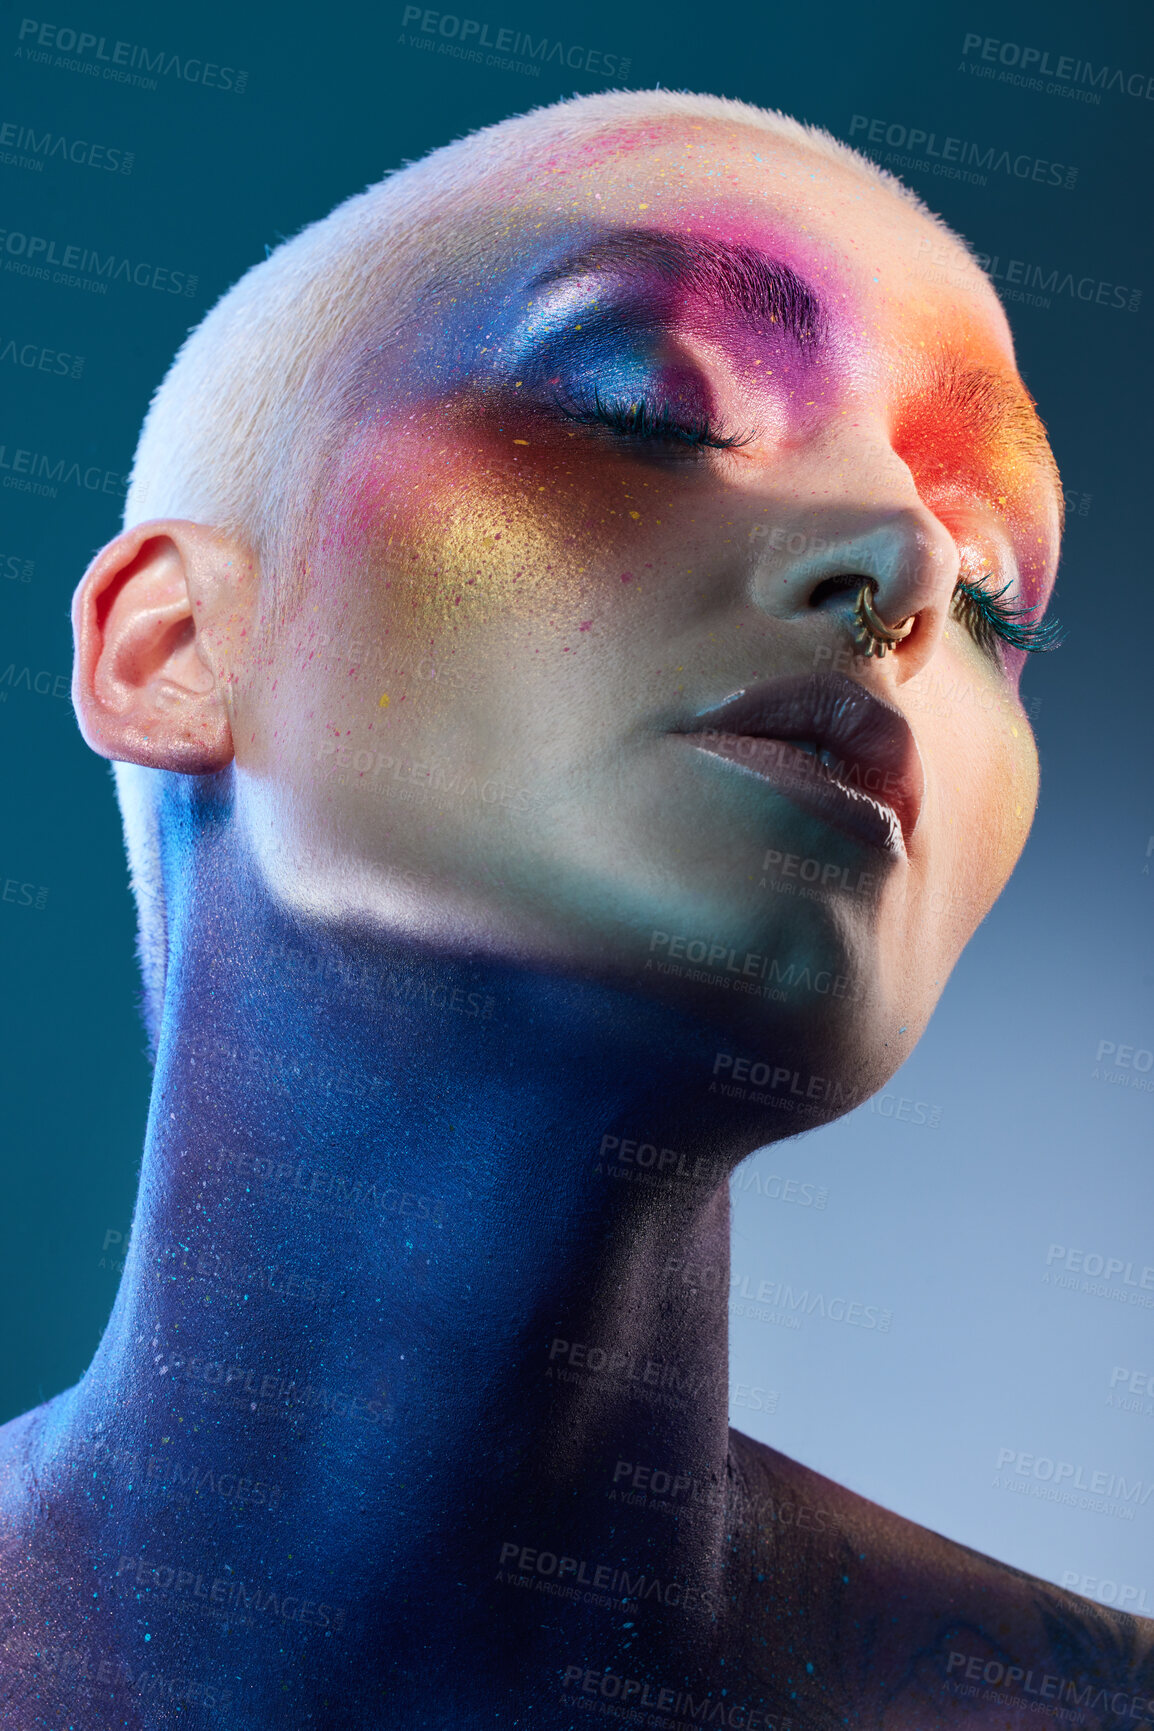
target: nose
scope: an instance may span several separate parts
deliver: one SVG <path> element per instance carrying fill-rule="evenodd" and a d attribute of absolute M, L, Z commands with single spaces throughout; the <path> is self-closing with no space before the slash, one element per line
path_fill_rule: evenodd
<path fill-rule="evenodd" d="M 960 554 L 951 532 L 921 501 L 906 465 L 890 451 L 884 490 L 875 482 L 869 504 L 852 503 L 852 470 L 836 497 L 819 511 L 792 512 L 789 533 L 779 522 L 761 538 L 752 599 L 775 617 L 812 620 L 815 614 L 843 627 L 847 639 L 865 653 L 877 647 L 896 626 L 900 640 L 887 644 L 884 664 L 894 682 L 901 683 L 915 675 L 935 653 L 949 619 L 951 601 L 959 576 Z M 864 583 L 871 587 L 864 609 L 857 606 Z M 873 632 L 862 624 L 862 611 L 881 629 Z"/>

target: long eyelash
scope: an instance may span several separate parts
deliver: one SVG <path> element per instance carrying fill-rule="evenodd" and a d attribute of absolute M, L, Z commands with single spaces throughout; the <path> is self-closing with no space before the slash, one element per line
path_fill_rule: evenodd
<path fill-rule="evenodd" d="M 1037 609 L 1012 607 L 1003 601 L 1011 586 L 1008 582 L 999 590 L 993 592 L 982 585 L 959 580 L 951 602 L 951 614 L 971 632 L 981 646 L 994 651 L 999 640 L 1016 649 L 1027 652 L 1050 651 L 1060 646 L 1065 638 L 1058 620 L 1035 623 L 1032 616 Z"/>
<path fill-rule="evenodd" d="M 693 447 L 729 450 L 748 443 L 755 435 L 726 435 L 705 417 L 680 416 L 667 401 L 656 409 L 643 398 L 628 403 L 603 400 L 595 387 L 591 399 L 570 406 L 554 398 L 557 410 L 568 419 L 587 425 L 598 424 L 606 426 L 619 435 L 650 441 L 674 442 Z"/>

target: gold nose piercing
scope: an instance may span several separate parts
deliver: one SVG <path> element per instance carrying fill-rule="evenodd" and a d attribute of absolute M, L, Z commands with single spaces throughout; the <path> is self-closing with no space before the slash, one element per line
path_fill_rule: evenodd
<path fill-rule="evenodd" d="M 854 632 L 859 654 L 881 658 L 913 631 L 915 620 L 913 616 L 908 616 L 893 626 L 887 626 L 879 617 L 873 607 L 872 598 L 878 587 L 876 580 L 871 578 L 864 581 L 858 594 L 854 609 L 855 628 Z"/>

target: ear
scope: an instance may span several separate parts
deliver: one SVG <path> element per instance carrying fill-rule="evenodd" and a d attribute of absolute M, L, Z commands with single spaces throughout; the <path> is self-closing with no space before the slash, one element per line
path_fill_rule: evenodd
<path fill-rule="evenodd" d="M 225 768 L 234 758 L 229 698 L 235 654 L 239 652 L 256 586 L 256 562 L 237 541 L 217 530 L 190 522 L 164 520 L 139 524 L 116 538 L 98 554 L 77 589 L 72 611 L 75 646 L 73 699 L 83 736 L 95 752 L 112 759 L 193 774 L 207 774 Z"/>

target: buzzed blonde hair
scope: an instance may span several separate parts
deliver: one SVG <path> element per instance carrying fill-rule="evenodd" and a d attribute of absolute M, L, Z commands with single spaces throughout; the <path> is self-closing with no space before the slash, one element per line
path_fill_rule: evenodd
<path fill-rule="evenodd" d="M 777 111 L 719 96 L 655 89 L 580 95 L 484 127 L 392 172 L 273 250 L 235 283 L 188 336 L 151 401 L 137 448 L 125 508 L 125 528 L 153 519 L 181 518 L 216 527 L 240 539 L 259 561 L 265 620 L 281 619 L 299 579 L 299 534 L 325 451 L 344 418 L 336 357 L 354 352 L 359 332 L 381 343 L 400 330 L 441 280 L 460 280 L 465 232 L 476 236 L 485 187 L 515 160 L 526 168 L 555 150 L 587 143 L 614 127 L 640 121 L 722 122 L 769 133 L 861 177 L 915 209 L 961 247 L 957 237 L 898 179 L 829 133 Z M 116 777 L 138 915 L 144 1017 L 155 1052 L 167 965 L 166 891 L 162 863 L 162 797 L 172 772 L 117 763 Z"/>

